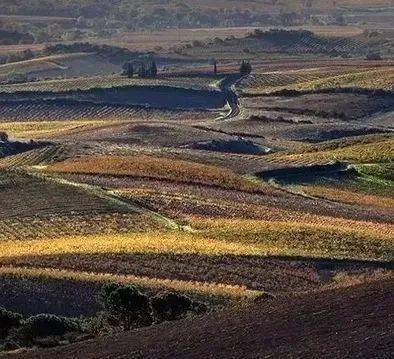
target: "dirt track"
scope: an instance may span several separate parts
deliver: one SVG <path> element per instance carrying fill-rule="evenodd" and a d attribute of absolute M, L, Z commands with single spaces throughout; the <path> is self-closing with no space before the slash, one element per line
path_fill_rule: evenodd
<path fill-rule="evenodd" d="M 311 295 L 267 303 L 256 304 L 250 308 L 213 314 L 197 319 L 190 319 L 163 324 L 133 332 L 53 349 L 7 356 L 11 358 L 41 359 L 58 358 L 198 358 L 389 358 L 394 349 L 393 344 L 394 317 L 392 312 L 394 280 L 386 280 L 375 283 L 318 293 Z"/>

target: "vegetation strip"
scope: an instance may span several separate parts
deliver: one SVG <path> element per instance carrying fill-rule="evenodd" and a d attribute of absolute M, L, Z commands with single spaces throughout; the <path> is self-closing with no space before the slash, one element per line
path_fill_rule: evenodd
<path fill-rule="evenodd" d="M 0 275 L 9 275 L 25 277 L 33 277 L 63 280 L 69 280 L 90 282 L 109 283 L 130 284 L 135 285 L 140 287 L 151 288 L 151 287 L 186 292 L 192 292 L 209 295 L 225 297 L 244 298 L 255 298 L 263 293 L 260 291 L 247 289 L 245 286 L 230 285 L 226 284 L 191 281 L 174 280 L 136 276 L 132 275 L 119 275 L 108 273 L 98 273 L 78 271 L 65 270 L 49 268 L 35 268 L 8 266 L 0 266 Z"/>

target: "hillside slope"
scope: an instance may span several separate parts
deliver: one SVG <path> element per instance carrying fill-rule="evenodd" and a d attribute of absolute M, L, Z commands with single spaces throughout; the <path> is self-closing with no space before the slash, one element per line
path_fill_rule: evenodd
<path fill-rule="evenodd" d="M 199 319 L 189 319 L 173 323 L 166 323 L 134 332 L 44 351 L 22 353 L 18 355 L 9 355 L 9 358 L 86 358 L 247 358 L 303 358 L 307 357 L 320 358 L 388 358 L 392 349 L 392 333 L 394 329 L 394 318 L 391 309 L 393 298 L 394 280 L 382 280 L 377 282 L 332 290 L 295 298 L 256 304 L 250 308 L 212 314 Z"/>

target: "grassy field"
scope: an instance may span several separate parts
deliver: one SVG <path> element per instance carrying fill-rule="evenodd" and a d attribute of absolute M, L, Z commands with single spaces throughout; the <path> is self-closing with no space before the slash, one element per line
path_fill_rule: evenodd
<path fill-rule="evenodd" d="M 195 228 L 193 232 L 153 231 L 146 233 L 111 234 L 86 236 L 58 237 L 53 239 L 17 240 L 5 240 L 1 242 L 0 274 L 26 278 L 30 280 L 47 279 L 62 281 L 103 283 L 109 281 L 134 284 L 152 290 L 159 288 L 173 289 L 215 298 L 226 297 L 230 298 L 253 297 L 260 292 L 288 293 L 293 290 L 317 289 L 325 284 L 319 278 L 319 262 L 345 259 L 349 260 L 390 261 L 392 254 L 392 227 L 361 222 L 339 228 L 328 224 L 309 224 L 297 222 L 285 222 L 238 220 L 208 220 L 192 219 L 190 223 Z"/>
<path fill-rule="evenodd" d="M 172 280 L 147 277 L 141 277 L 130 275 L 119 275 L 108 273 L 97 273 L 56 269 L 52 268 L 4 267 L 0 267 L 0 276 L 4 275 L 9 276 L 30 278 L 48 280 L 54 279 L 60 281 L 69 281 L 85 283 L 97 283 L 101 285 L 108 283 L 130 284 L 142 289 L 156 292 L 166 290 L 186 293 L 208 297 L 225 298 L 234 300 L 247 299 L 253 299 L 262 293 L 258 291 L 248 290 L 246 287 L 226 284 L 191 281 Z"/>
<path fill-rule="evenodd" d="M 68 234 L 73 235 L 84 233 L 90 234 L 106 232 L 111 233 L 145 230 L 152 228 L 160 228 L 162 225 L 136 208 L 107 197 L 83 187 L 74 187 L 64 184 L 46 180 L 40 177 L 32 176 L 19 171 L 0 171 L 0 178 L 1 194 L 4 201 L 0 211 L 0 222 L 1 232 L 0 239 L 5 240 L 9 239 L 50 238 Z"/>

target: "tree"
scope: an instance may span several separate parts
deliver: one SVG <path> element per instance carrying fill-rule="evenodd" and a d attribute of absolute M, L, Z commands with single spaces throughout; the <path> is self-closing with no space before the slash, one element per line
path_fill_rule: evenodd
<path fill-rule="evenodd" d="M 155 77 L 157 76 L 157 72 L 158 72 L 156 63 L 153 59 L 149 64 L 147 72 L 147 75 L 150 77 Z"/>
<path fill-rule="evenodd" d="M 156 320 L 160 322 L 163 321 L 171 321 L 179 319 L 185 316 L 190 312 L 198 314 L 204 314 L 207 310 L 207 306 L 202 303 L 197 301 L 193 301 L 187 296 L 181 294 L 169 292 L 167 293 L 159 294 L 151 299 L 151 303 Z"/>
<path fill-rule="evenodd" d="M 172 293 L 165 293 L 152 298 L 152 302 L 151 300 L 153 310 L 158 321 L 169 321 L 176 320 L 184 316 L 187 312 L 192 310 L 193 303 L 189 297 L 180 294 Z"/>
<path fill-rule="evenodd" d="M 138 70 L 138 76 L 141 78 L 145 78 L 147 73 L 145 66 L 143 63 L 141 63 Z"/>
<path fill-rule="evenodd" d="M 245 76 L 249 75 L 252 71 L 252 67 L 250 63 L 250 62 L 243 60 L 240 66 L 240 72 L 241 76 Z"/>
<path fill-rule="evenodd" d="M 15 313 L 9 311 L 4 308 L 0 307 L 0 339 L 2 339 L 6 337 L 9 333 L 11 329 L 16 328 L 20 326 L 22 321 L 22 315 Z"/>
<path fill-rule="evenodd" d="M 217 60 L 213 58 L 213 59 L 210 60 L 210 62 L 213 66 L 214 74 L 216 77 L 217 73 L 217 66 L 218 62 Z"/>
<path fill-rule="evenodd" d="M 128 78 L 132 78 L 134 74 L 134 70 L 133 66 L 131 62 L 128 62 L 126 65 L 126 73 Z"/>
<path fill-rule="evenodd" d="M 133 286 L 120 286 L 116 284 L 111 284 L 104 287 L 100 293 L 99 300 L 105 311 L 108 314 L 110 322 L 121 326 L 125 332 L 134 327 L 146 326 L 152 324 L 153 320 L 152 315 L 152 309 L 150 303 L 149 298 L 140 292 Z"/>

